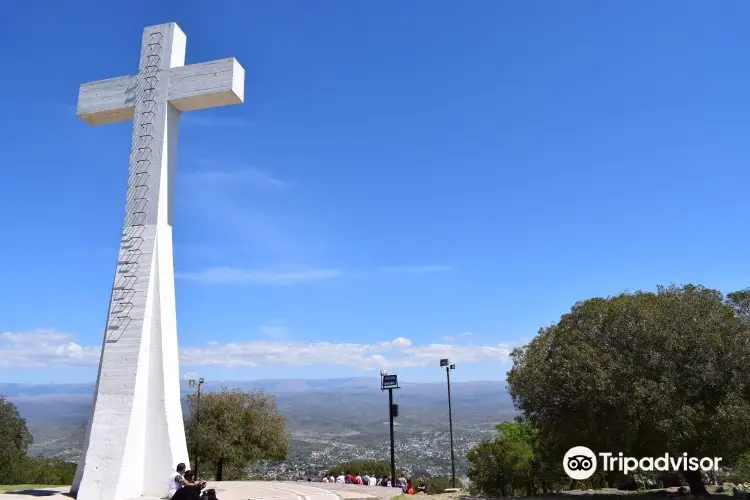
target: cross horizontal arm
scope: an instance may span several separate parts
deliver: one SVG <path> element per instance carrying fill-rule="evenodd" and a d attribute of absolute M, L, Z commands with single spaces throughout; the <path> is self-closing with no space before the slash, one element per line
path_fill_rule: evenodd
<path fill-rule="evenodd" d="M 180 111 L 188 111 L 241 103 L 244 101 L 244 70 L 234 57 L 214 61 L 172 68 L 170 72 L 168 99 L 171 105 Z"/>
<path fill-rule="evenodd" d="M 172 106 L 179 111 L 188 111 L 241 103 L 244 101 L 244 69 L 233 57 L 209 62 L 177 67 L 169 69 L 169 86 L 167 99 Z M 138 85 L 138 75 L 132 75 L 87 83 L 80 86 L 77 110 L 77 115 L 91 125 L 107 124 L 133 119 L 135 96 Z"/>
<path fill-rule="evenodd" d="M 87 83 L 80 86 L 77 108 L 77 115 L 89 124 L 94 125 L 113 123 L 132 119 L 134 115 L 134 104 L 133 100 L 137 82 L 135 76 L 125 76 Z"/>

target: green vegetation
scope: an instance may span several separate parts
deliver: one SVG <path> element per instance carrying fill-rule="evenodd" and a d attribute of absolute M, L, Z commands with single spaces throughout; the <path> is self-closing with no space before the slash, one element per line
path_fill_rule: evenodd
<path fill-rule="evenodd" d="M 75 468 L 74 464 L 67 463 L 59 459 L 27 456 L 28 448 L 32 441 L 32 437 L 28 430 L 25 419 L 20 416 L 15 405 L 0 395 L 0 484 L 10 485 L 65 484 L 72 484 Z"/>
<path fill-rule="evenodd" d="M 29 446 L 32 442 L 33 438 L 27 427 L 25 419 L 21 418 L 16 406 L 5 398 L 4 396 L 0 395 L 0 464 L 6 464 L 18 457 L 25 456 Z"/>
<path fill-rule="evenodd" d="M 750 452 L 746 452 L 738 458 L 735 464 L 733 471 L 733 475 L 732 480 L 737 483 L 746 482 L 750 482 Z"/>
<path fill-rule="evenodd" d="M 437 477 L 412 477 L 411 479 L 415 492 L 421 480 L 426 485 L 426 493 L 429 495 L 441 494 L 447 489 L 452 488 L 452 478 L 448 476 L 441 476 Z M 456 486 L 459 486 L 458 481 Z"/>
<path fill-rule="evenodd" d="M 332 475 L 336 477 L 341 474 L 352 473 L 368 474 L 379 478 L 386 476 L 390 477 L 391 471 L 389 461 L 361 460 L 356 460 L 336 465 L 325 472 L 328 476 Z M 400 477 L 402 473 L 401 469 L 396 468 L 396 476 Z"/>
<path fill-rule="evenodd" d="M 217 480 L 241 480 L 249 478 L 247 466 L 255 461 L 264 459 L 278 461 L 285 459 L 288 452 L 288 440 L 285 430 L 285 419 L 278 413 L 274 396 L 260 391 L 241 392 L 224 387 L 218 392 L 202 393 L 199 402 L 197 394 L 188 396 L 188 416 L 185 423 L 186 435 L 191 456 L 198 459 L 200 477 Z"/>
<path fill-rule="evenodd" d="M 620 452 L 635 457 L 679 455 L 723 457 L 722 464 L 741 472 L 750 470 L 750 378 L 747 373 L 750 349 L 750 290 L 731 293 L 725 298 L 720 292 L 700 286 L 687 285 L 680 287 L 660 287 L 656 293 L 625 293 L 609 298 L 594 298 L 578 303 L 555 324 L 542 329 L 529 344 L 512 352 L 513 366 L 508 375 L 511 396 L 522 417 L 519 422 L 500 425 L 498 438 L 481 443 L 468 453 L 472 478 L 482 492 L 505 495 L 524 489 L 529 495 L 541 488 L 557 488 L 561 481 L 561 458 L 570 447 L 581 445 L 597 452 Z M 694 470 L 681 473 L 694 495 L 708 495 L 700 473 Z M 596 474 L 585 486 L 614 485 L 621 479 L 615 474 Z"/>
<path fill-rule="evenodd" d="M 71 485 L 75 474 L 76 465 L 72 463 L 68 463 L 60 459 L 53 458 L 37 457 L 28 457 L 24 456 L 15 458 L 0 467 L 0 483 L 5 484 L 31 484 L 64 485 Z"/>

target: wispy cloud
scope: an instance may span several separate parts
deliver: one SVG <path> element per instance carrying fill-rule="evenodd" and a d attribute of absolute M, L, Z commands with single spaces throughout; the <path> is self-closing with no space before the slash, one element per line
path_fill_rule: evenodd
<path fill-rule="evenodd" d="M 275 321 L 261 325 L 259 329 L 260 333 L 272 339 L 276 340 L 280 340 L 288 338 L 290 333 L 290 329 L 284 322 L 280 321 Z"/>
<path fill-rule="evenodd" d="M 448 266 L 442 265 L 414 265 L 410 266 L 384 266 L 380 268 L 381 272 L 391 274 L 429 274 L 449 271 L 452 269 Z"/>
<path fill-rule="evenodd" d="M 287 271 L 264 269 L 247 269 L 227 267 L 214 267 L 195 272 L 184 272 L 176 273 L 175 278 L 206 284 L 236 284 L 259 285 L 293 285 L 336 278 L 342 276 L 342 271 L 335 269 L 311 269 Z"/>
<path fill-rule="evenodd" d="M 458 338 L 466 338 L 474 335 L 474 333 L 470 331 L 464 331 L 454 335 L 442 336 L 441 339 L 445 341 L 454 341 Z"/>
<path fill-rule="evenodd" d="M 509 359 L 511 346 L 504 344 L 491 345 L 419 344 L 405 337 L 369 344 L 322 342 L 295 342 L 275 340 L 256 340 L 223 343 L 212 342 L 202 346 L 181 348 L 180 361 L 183 367 L 219 366 L 226 367 L 257 366 L 342 366 L 361 371 L 407 367 L 429 366 L 435 363 L 435 359 L 450 358 L 452 362 L 467 364 L 490 361 L 504 362 Z M 100 346 L 83 346 L 75 343 L 72 335 L 46 329 L 27 332 L 8 332 L 0 334 L 0 368 L 29 368 L 59 366 L 94 366 L 99 362 Z"/>
<path fill-rule="evenodd" d="M 239 169 L 225 170 L 215 169 L 212 164 L 210 167 L 204 170 L 196 170 L 183 174 L 186 179 L 195 181 L 232 184 L 237 183 L 248 183 L 260 187 L 273 187 L 278 188 L 287 187 L 288 184 L 275 177 L 267 171 L 254 167 L 247 167 Z"/>
<path fill-rule="evenodd" d="M 379 274 L 425 274 L 450 270 L 444 266 L 384 266 L 373 271 L 363 270 L 347 270 L 332 268 L 304 269 L 293 270 L 253 269 L 230 267 L 213 267 L 191 272 L 177 272 L 175 277 L 183 280 L 206 284 L 233 284 L 262 285 L 294 285 L 346 277 L 362 278 Z"/>
<path fill-rule="evenodd" d="M 252 126 L 252 123 L 242 118 L 236 117 L 217 117 L 198 114 L 194 113 L 183 113 L 181 117 L 182 122 L 194 126 L 212 128 L 235 128 Z"/>

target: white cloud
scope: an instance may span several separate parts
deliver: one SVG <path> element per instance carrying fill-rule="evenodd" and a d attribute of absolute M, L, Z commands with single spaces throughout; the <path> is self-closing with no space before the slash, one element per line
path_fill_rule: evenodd
<path fill-rule="evenodd" d="M 229 367 L 238 366 L 307 366 L 316 365 L 339 366 L 364 371 L 433 365 L 437 359 L 450 358 L 452 362 L 466 364 L 488 361 L 501 362 L 508 360 L 511 348 L 504 344 L 479 346 L 447 344 L 416 344 L 407 338 L 398 337 L 391 340 L 371 344 L 269 340 L 254 340 L 224 343 L 213 341 L 203 346 L 182 348 L 180 352 L 181 366 L 186 367 L 215 366 Z M 48 329 L 25 332 L 8 332 L 0 334 L 0 368 L 27 368 L 65 366 L 96 366 L 99 360 L 100 346 L 83 346 L 73 342 L 72 335 Z"/>
<path fill-rule="evenodd" d="M 469 331 L 465 331 L 458 334 L 460 335 L 458 336 L 462 337 L 466 337 L 473 336 L 474 334 L 473 332 Z"/>
<path fill-rule="evenodd" d="M 28 332 L 6 332 L 0 333 L 0 367 L 44 367 L 49 365 L 70 366 L 78 366 L 99 363 L 101 345 L 84 347 L 74 342 L 74 335 L 58 332 L 53 329 L 38 329 Z"/>

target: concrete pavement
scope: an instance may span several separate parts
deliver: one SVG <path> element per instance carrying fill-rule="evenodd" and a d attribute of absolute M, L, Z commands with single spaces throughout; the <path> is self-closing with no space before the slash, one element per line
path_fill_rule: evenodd
<path fill-rule="evenodd" d="M 377 486 L 365 486 L 311 482 L 239 481 L 212 482 L 206 487 L 215 489 L 219 500 L 388 500 L 402 492 L 397 488 L 389 488 Z M 0 494 L 0 500 L 32 500 L 41 496 L 49 500 L 70 500 L 69 488 L 38 488 L 40 489 L 11 492 Z M 162 500 L 155 497 L 140 497 L 136 500 Z"/>

